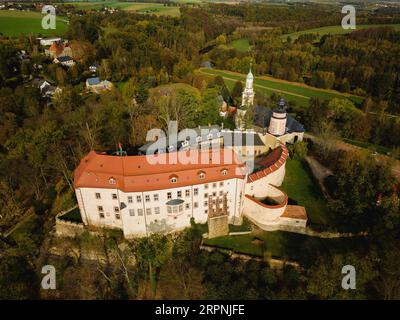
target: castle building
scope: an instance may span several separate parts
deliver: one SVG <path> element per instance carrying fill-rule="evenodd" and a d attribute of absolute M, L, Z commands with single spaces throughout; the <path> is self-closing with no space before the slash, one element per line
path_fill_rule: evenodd
<path fill-rule="evenodd" d="M 297 232 L 304 232 L 307 220 L 307 216 L 303 207 L 288 205 L 288 196 L 278 187 L 282 184 L 285 174 L 285 166 L 288 152 L 284 144 L 276 140 L 264 140 L 259 133 L 251 132 L 252 145 L 246 146 L 249 142 L 245 139 L 242 146 L 230 145 L 232 136 L 247 133 L 242 131 L 222 132 L 215 139 L 227 139 L 219 150 L 211 150 L 194 149 L 160 153 L 155 156 L 164 156 L 164 162 L 155 164 L 149 161 L 146 155 L 121 156 L 92 151 L 82 159 L 74 174 L 74 186 L 78 204 L 83 222 L 86 226 L 118 229 L 122 230 L 126 238 L 147 236 L 153 233 L 160 232 L 166 233 L 180 230 L 189 226 L 192 218 L 198 223 L 207 223 L 211 206 L 214 213 L 226 200 L 225 207 L 229 224 L 241 225 L 244 216 L 264 230 L 285 230 Z M 188 156 L 191 151 L 194 155 L 195 162 L 182 163 L 175 160 Z M 242 158 L 256 158 L 254 167 L 250 168 Z"/>

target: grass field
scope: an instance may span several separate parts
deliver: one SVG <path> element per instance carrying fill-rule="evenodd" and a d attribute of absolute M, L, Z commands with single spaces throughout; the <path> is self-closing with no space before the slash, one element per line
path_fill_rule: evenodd
<path fill-rule="evenodd" d="M 300 106 L 307 107 L 309 103 L 310 98 L 314 97 L 325 100 L 330 100 L 334 98 L 348 98 L 356 104 L 359 105 L 363 102 L 364 98 L 362 97 L 341 93 L 337 91 L 321 89 L 308 86 L 304 84 L 285 81 L 268 76 L 254 77 L 254 89 L 266 95 L 270 95 L 274 92 L 285 97 L 286 100 L 295 102 Z M 219 76 L 223 77 L 228 87 L 231 89 L 236 81 L 239 80 L 244 82 L 247 75 L 223 70 L 201 68 L 200 72 L 213 76 Z"/>
<path fill-rule="evenodd" d="M 354 140 L 343 138 L 342 140 L 347 143 L 357 146 L 361 148 L 365 148 L 383 155 L 391 155 L 393 151 L 391 148 L 385 146 L 373 144 L 371 143 Z M 399 156 L 397 159 L 400 160 Z"/>
<path fill-rule="evenodd" d="M 293 33 L 289 34 L 282 35 L 281 37 L 286 40 L 287 36 L 290 36 L 293 40 L 297 39 L 300 35 L 313 33 L 311 34 L 318 34 L 321 38 L 323 35 L 330 34 L 334 35 L 339 34 L 345 34 L 350 33 L 355 30 L 350 29 L 344 30 L 340 25 L 337 25 L 333 26 L 329 26 L 317 28 L 310 29 Z M 400 24 L 373 24 L 369 25 L 357 25 L 357 30 L 365 29 L 370 28 L 388 26 L 393 27 L 397 30 L 400 30 Z"/>
<path fill-rule="evenodd" d="M 310 223 L 327 225 L 331 222 L 329 218 L 330 214 L 325 201 L 317 183 L 315 181 L 309 168 L 304 164 L 297 160 L 288 159 L 286 163 L 286 173 L 284 181 L 281 187 L 288 195 L 290 199 L 296 201 L 298 205 L 304 206 L 306 209 L 308 217 Z"/>
<path fill-rule="evenodd" d="M 251 47 L 250 46 L 248 39 L 244 38 L 239 39 L 235 40 L 228 44 L 228 47 L 233 48 L 239 51 L 240 52 L 244 52 L 242 53 L 249 51 Z"/>
<path fill-rule="evenodd" d="M 106 7 L 118 8 L 122 10 L 143 13 L 161 15 L 179 16 L 180 12 L 178 7 L 172 6 L 168 7 L 160 3 L 130 2 L 108 1 L 100 2 L 96 1 L 91 2 L 66 2 L 69 4 L 88 10 L 100 10 L 103 6 Z M 176 2 L 180 2 L 184 3 L 184 0 Z"/>
<path fill-rule="evenodd" d="M 38 12 L 14 11 L 4 10 L 0 10 L 0 32 L 5 35 L 10 36 L 17 36 L 20 34 L 40 34 L 44 36 L 61 35 L 66 31 L 67 27 L 67 21 L 61 17 L 56 19 L 56 29 L 43 29 L 41 25 L 41 21 L 44 15 Z"/>

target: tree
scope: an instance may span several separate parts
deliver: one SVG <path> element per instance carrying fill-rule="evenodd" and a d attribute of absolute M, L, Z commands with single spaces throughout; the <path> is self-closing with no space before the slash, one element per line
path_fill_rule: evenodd
<path fill-rule="evenodd" d="M 171 252 L 171 244 L 169 239 L 165 236 L 158 234 L 152 234 L 151 236 L 144 238 L 138 239 L 134 244 L 134 249 L 135 255 L 139 264 L 143 269 L 147 269 L 148 281 L 152 295 L 154 296 L 156 292 L 157 274 L 159 269 L 167 260 L 170 256 Z"/>
<path fill-rule="evenodd" d="M 241 98 L 243 90 L 243 85 L 241 81 L 236 81 L 232 90 L 231 95 L 234 100 L 237 106 L 238 105 L 239 105 Z"/>

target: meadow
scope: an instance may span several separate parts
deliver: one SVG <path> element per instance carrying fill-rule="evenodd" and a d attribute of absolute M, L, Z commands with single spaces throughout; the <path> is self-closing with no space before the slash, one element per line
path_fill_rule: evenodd
<path fill-rule="evenodd" d="M 3 35 L 12 36 L 17 36 L 21 34 L 31 34 L 47 36 L 51 36 L 56 35 L 60 36 L 66 31 L 67 27 L 67 20 L 62 17 L 57 17 L 56 24 L 56 29 L 43 29 L 41 25 L 41 21 L 44 15 L 39 12 L 18 11 L 2 10 L 0 12 L 0 31 Z"/>
<path fill-rule="evenodd" d="M 235 40 L 233 40 L 230 44 L 229 42 L 228 47 L 233 48 L 243 53 L 248 51 L 252 48 L 251 47 L 248 40 L 249 39 L 243 38 Z"/>
<path fill-rule="evenodd" d="M 306 34 L 317 34 L 319 39 L 320 38 L 324 35 L 329 34 L 335 35 L 340 34 L 346 34 L 350 33 L 355 30 L 349 29 L 343 29 L 340 25 L 336 25 L 334 26 L 330 26 L 315 28 L 288 34 L 285 34 L 280 37 L 285 40 L 286 40 L 289 35 L 292 40 L 296 40 L 299 36 Z M 356 26 L 356 30 L 357 30 L 380 27 L 392 27 L 396 29 L 396 30 L 400 30 L 400 24 L 371 24 L 369 25 L 358 25 Z"/>
<path fill-rule="evenodd" d="M 358 96 L 342 93 L 333 90 L 321 89 L 309 86 L 301 83 L 291 82 L 267 76 L 254 77 L 254 89 L 266 95 L 270 95 L 274 92 L 282 96 L 288 101 L 295 102 L 298 106 L 307 107 L 311 98 L 318 98 L 324 100 L 330 100 L 334 98 L 339 98 L 343 99 L 346 98 L 352 101 L 357 105 L 360 105 L 365 98 Z M 229 89 L 233 88 L 234 83 L 239 80 L 244 82 L 247 75 L 234 72 L 222 70 L 201 68 L 199 72 L 212 76 L 222 76 Z"/>

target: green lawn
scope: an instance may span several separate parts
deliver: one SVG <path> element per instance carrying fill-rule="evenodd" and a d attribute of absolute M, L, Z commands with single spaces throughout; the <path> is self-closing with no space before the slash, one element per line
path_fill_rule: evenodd
<path fill-rule="evenodd" d="M 43 29 L 41 24 L 42 18 L 45 16 L 38 12 L 14 11 L 2 10 L 0 12 L 0 32 L 5 35 L 10 36 L 17 36 L 20 34 L 40 34 L 44 36 L 51 36 L 55 35 L 60 36 L 66 31 L 67 27 L 67 20 L 59 16 L 56 21 L 56 29 Z"/>
<path fill-rule="evenodd" d="M 294 200 L 297 204 L 305 207 L 308 215 L 308 223 L 321 224 L 326 225 L 331 222 L 329 218 L 330 214 L 326 205 L 326 201 L 323 196 L 308 166 L 297 160 L 288 159 L 286 163 L 286 172 L 284 181 L 281 187 L 288 195 L 290 200 Z"/>
<path fill-rule="evenodd" d="M 307 34 L 318 34 L 320 38 L 321 37 L 326 34 L 330 34 L 334 35 L 339 34 L 345 34 L 350 33 L 355 30 L 349 29 L 343 29 L 340 25 L 337 25 L 333 26 L 329 26 L 317 28 L 310 29 L 293 33 L 289 34 L 282 35 L 281 38 L 286 40 L 289 35 L 293 40 L 297 39 L 300 35 Z M 400 30 L 400 24 L 373 24 L 369 25 L 358 25 L 356 26 L 357 30 L 365 29 L 369 28 L 380 27 L 388 26 L 393 27 L 397 30 Z"/>
<path fill-rule="evenodd" d="M 244 38 L 239 39 L 235 40 L 228 44 L 228 47 L 233 48 L 239 51 L 240 52 L 246 52 L 250 50 L 250 45 L 248 39 Z"/>
<path fill-rule="evenodd" d="M 316 88 L 299 83 L 286 81 L 267 76 L 263 76 L 261 77 L 255 77 L 254 82 L 254 89 L 263 93 L 263 94 L 270 95 L 274 92 L 285 97 L 286 100 L 294 102 L 303 107 L 308 107 L 309 101 L 312 97 L 326 100 L 330 100 L 334 98 L 349 99 L 359 106 L 364 101 L 364 97 L 341 93 L 337 91 Z M 229 88 L 232 88 L 234 84 L 237 80 L 244 82 L 247 75 L 223 70 L 202 68 L 200 70 L 201 73 L 213 76 L 222 76 Z"/>
<path fill-rule="evenodd" d="M 280 231 L 268 232 L 262 231 L 258 231 L 251 234 L 235 236 L 227 236 L 210 239 L 204 239 L 204 244 L 218 247 L 222 249 L 229 249 L 239 253 L 249 254 L 262 257 L 265 253 L 273 258 L 281 258 L 291 260 L 298 261 L 305 265 L 313 262 L 314 257 L 320 253 L 329 254 L 350 252 L 354 250 L 364 250 L 367 246 L 367 241 L 364 237 L 346 238 L 332 238 L 332 239 L 312 237 L 300 234 Z M 256 239 L 263 241 L 258 244 L 253 242 Z"/>

